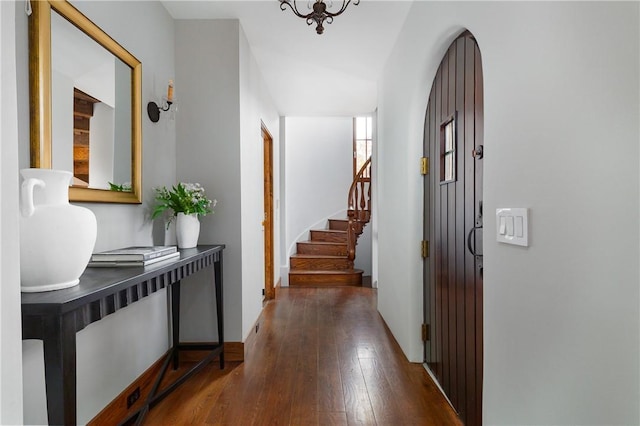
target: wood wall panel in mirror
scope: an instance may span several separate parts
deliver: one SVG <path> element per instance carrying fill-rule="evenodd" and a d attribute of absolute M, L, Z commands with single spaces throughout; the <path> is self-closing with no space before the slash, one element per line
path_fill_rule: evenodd
<path fill-rule="evenodd" d="M 31 152 L 31 167 L 68 170 L 74 173 L 74 181 L 69 192 L 70 201 L 78 201 L 124 203 L 142 203 L 141 176 L 142 135 L 141 126 L 141 63 L 123 47 L 68 2 L 59 0 L 32 1 L 33 12 L 29 19 Z"/>

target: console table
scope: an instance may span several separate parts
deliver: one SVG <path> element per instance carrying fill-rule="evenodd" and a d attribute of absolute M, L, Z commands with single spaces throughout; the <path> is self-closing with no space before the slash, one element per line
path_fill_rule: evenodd
<path fill-rule="evenodd" d="M 78 285 L 65 289 L 36 293 L 22 293 L 22 339 L 43 339 L 48 422 L 54 424 L 77 425 L 76 398 L 76 333 L 88 325 L 163 288 L 171 288 L 171 302 L 169 307 L 172 329 L 172 341 L 163 368 L 163 374 L 171 360 L 176 369 L 180 350 L 210 350 L 207 357 L 170 386 L 156 394 L 161 378 L 157 379 L 152 390 L 143 407 L 133 415 L 140 421 L 149 408 L 158 402 L 201 367 L 217 356 L 220 361 L 220 368 L 224 367 L 222 255 L 225 245 L 212 245 L 180 250 L 180 257 L 174 260 L 142 267 L 98 268 L 87 268 L 81 277 Z M 218 344 L 181 345 L 179 334 L 180 304 L 180 280 L 200 270 L 212 265 L 217 322 Z"/>

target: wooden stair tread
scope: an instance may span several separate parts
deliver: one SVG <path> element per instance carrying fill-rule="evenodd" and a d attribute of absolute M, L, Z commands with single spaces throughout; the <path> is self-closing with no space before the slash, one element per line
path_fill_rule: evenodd
<path fill-rule="evenodd" d="M 298 254 L 322 255 L 341 256 L 346 257 L 348 252 L 347 243 L 344 241 L 339 242 L 333 241 L 311 241 L 297 242 L 297 250 Z"/>
<path fill-rule="evenodd" d="M 362 279 L 363 271 L 358 269 L 351 269 L 347 270 L 289 270 L 289 287 L 323 287 L 346 286 L 362 286 Z"/>
<path fill-rule="evenodd" d="M 312 241 L 309 240 L 305 241 L 300 241 L 296 243 L 301 244 L 309 244 L 328 245 L 346 245 L 346 243 L 345 242 L 341 242 L 321 241 Z"/>
<path fill-rule="evenodd" d="M 328 222 L 329 222 L 328 229 L 333 230 L 341 230 L 346 231 L 348 228 L 349 224 L 349 220 L 347 219 L 329 219 Z"/>
<path fill-rule="evenodd" d="M 340 230 L 324 229 L 310 230 L 310 238 L 312 242 L 319 241 L 337 242 L 346 243 L 347 241 L 347 231 Z"/>
<path fill-rule="evenodd" d="M 347 256 L 336 255 L 316 254 L 312 254 L 299 253 L 291 255 L 291 258 L 299 258 L 318 259 L 343 259 Z"/>
<path fill-rule="evenodd" d="M 288 274 L 301 275 L 350 275 L 361 274 L 365 271 L 358 269 L 353 269 L 349 270 L 290 270 Z"/>

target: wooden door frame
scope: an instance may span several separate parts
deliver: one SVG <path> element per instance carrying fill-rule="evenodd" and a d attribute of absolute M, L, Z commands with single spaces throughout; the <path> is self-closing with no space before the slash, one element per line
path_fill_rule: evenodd
<path fill-rule="evenodd" d="M 263 122 L 261 122 L 261 131 L 263 142 L 263 167 L 264 219 L 263 223 L 264 235 L 264 275 L 265 279 L 264 286 L 264 297 L 266 301 L 275 297 L 274 282 L 274 239 L 273 200 L 273 138 Z"/>

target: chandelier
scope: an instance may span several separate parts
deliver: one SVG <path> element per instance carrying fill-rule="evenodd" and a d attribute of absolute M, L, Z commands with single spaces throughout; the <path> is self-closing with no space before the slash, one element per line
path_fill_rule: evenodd
<path fill-rule="evenodd" d="M 316 31 L 319 35 L 323 33 L 324 29 L 323 24 L 325 21 L 330 24 L 333 22 L 333 18 L 343 13 L 352 0 L 342 0 L 342 6 L 338 11 L 332 12 L 326 9 L 333 7 L 333 1 L 329 0 L 329 6 L 322 0 L 316 0 L 311 7 L 312 0 L 308 0 L 308 8 L 313 10 L 310 13 L 306 14 L 299 12 L 296 0 L 279 0 L 281 10 L 286 10 L 286 6 L 289 6 L 295 15 L 301 18 L 306 19 L 307 25 L 311 25 L 314 21 L 316 24 Z M 361 0 L 353 0 L 353 5 L 358 5 Z"/>

